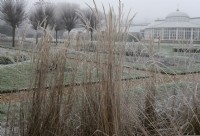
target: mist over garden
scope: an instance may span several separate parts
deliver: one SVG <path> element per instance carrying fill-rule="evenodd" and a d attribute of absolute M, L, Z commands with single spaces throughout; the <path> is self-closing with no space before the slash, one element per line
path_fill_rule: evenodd
<path fill-rule="evenodd" d="M 28 5 L 29 1 L 21 0 L 0 0 L 0 135 L 5 136 L 159 136 L 167 136 L 200 135 L 200 77 L 200 22 L 198 17 L 191 17 L 178 9 L 162 19 L 150 23 L 137 25 L 134 21 L 137 14 L 125 14 L 123 1 L 116 1 L 118 6 L 114 8 L 111 3 L 108 8 L 98 4 L 94 0 L 92 5 L 86 3 L 84 7 L 76 3 L 70 2 L 51 2 L 40 0 L 30 7 Z"/>

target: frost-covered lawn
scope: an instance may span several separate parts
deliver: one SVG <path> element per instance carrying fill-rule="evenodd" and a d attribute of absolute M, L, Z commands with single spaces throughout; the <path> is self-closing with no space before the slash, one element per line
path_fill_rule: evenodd
<path fill-rule="evenodd" d="M 32 81 L 33 84 L 34 80 L 34 75 L 31 64 L 30 62 L 23 62 L 21 63 L 6 65 L 0 65 L 0 90 L 1 92 L 6 91 L 11 92 L 9 91 L 16 90 L 25 89 L 30 87 Z M 74 65 L 73 63 L 69 61 L 66 65 L 66 68 L 64 74 L 64 80 L 65 84 L 70 84 L 68 83 L 72 82 L 72 77 L 75 76 L 75 81 L 76 83 L 89 82 L 94 82 L 99 81 L 99 78 L 97 77 L 97 73 L 95 68 L 92 69 L 91 74 L 91 80 L 85 80 L 86 75 L 85 68 L 84 70 L 83 66 L 78 66 L 77 72 L 74 75 L 72 71 L 76 66 L 72 66 Z M 130 72 L 125 71 L 124 70 L 122 79 L 128 79 L 143 78 L 147 76 L 145 72 L 140 71 L 136 71 Z M 49 82 L 53 77 L 54 79 L 54 72 L 49 72 L 47 79 Z M 49 83 L 47 81 L 47 87 Z"/>

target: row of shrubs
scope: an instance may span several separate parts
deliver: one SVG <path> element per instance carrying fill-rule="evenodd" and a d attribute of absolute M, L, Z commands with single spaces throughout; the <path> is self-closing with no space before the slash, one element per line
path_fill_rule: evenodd
<path fill-rule="evenodd" d="M 198 48 L 175 48 L 174 47 L 173 52 L 178 52 L 191 53 L 200 53 L 200 49 Z"/>
<path fill-rule="evenodd" d="M 0 56 L 0 65 L 5 65 L 12 64 L 18 62 L 22 62 L 28 60 L 28 57 L 24 55 L 20 55 L 18 56 L 12 56 L 14 57 L 8 56 Z"/>

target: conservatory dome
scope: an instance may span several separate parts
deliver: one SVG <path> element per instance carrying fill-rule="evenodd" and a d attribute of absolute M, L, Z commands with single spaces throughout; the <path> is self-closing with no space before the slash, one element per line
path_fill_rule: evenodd
<path fill-rule="evenodd" d="M 176 12 L 173 12 L 171 13 L 166 17 L 166 21 L 170 21 L 174 22 L 179 21 L 185 21 L 189 22 L 190 18 L 189 15 L 183 12 L 180 12 L 178 8 Z"/>
<path fill-rule="evenodd" d="M 192 18 L 186 13 L 176 10 L 176 11 L 171 13 L 166 16 L 164 20 L 157 20 L 152 23 L 145 28 L 144 33 L 144 38 L 145 40 L 154 39 L 158 40 L 161 42 L 173 43 L 176 42 L 181 42 L 200 43 L 200 23 L 194 21 L 196 20 L 200 20 L 200 17 Z"/>

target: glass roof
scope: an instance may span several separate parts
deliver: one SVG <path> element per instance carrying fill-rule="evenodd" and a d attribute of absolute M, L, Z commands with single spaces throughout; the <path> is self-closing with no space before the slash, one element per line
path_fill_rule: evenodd
<path fill-rule="evenodd" d="M 180 12 L 177 8 L 177 11 L 175 12 L 170 13 L 166 18 L 166 21 L 172 21 L 173 22 L 178 21 L 178 22 L 182 21 L 189 22 L 190 18 L 189 15 L 183 12 Z"/>
<path fill-rule="evenodd" d="M 176 12 L 173 12 L 169 14 L 168 15 L 166 18 L 175 17 L 185 17 L 189 18 L 189 15 L 183 12 L 180 12 L 179 8 L 178 10 L 177 8 Z"/>
<path fill-rule="evenodd" d="M 191 21 L 189 20 L 191 20 L 188 14 L 184 13 L 185 12 L 181 12 L 178 10 L 175 12 L 173 12 L 168 15 L 165 20 L 160 21 L 156 21 L 150 24 L 147 28 L 200 28 L 200 24 L 194 23 Z"/>

